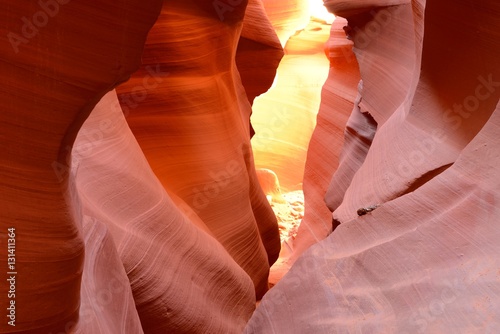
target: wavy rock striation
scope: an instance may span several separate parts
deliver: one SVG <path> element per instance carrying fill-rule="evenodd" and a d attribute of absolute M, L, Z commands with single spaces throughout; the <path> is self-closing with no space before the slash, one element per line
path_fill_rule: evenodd
<path fill-rule="evenodd" d="M 138 68 L 146 35 L 159 13 L 159 1 L 153 1 L 146 9 L 141 1 L 129 0 L 118 3 L 110 1 L 81 2 L 53 1 L 48 6 L 46 2 L 22 2 L 2 0 L 0 4 L 0 70 L 2 77 L 0 88 L 0 117 L 2 144 L 0 152 L 0 226 L 3 234 L 10 227 L 16 228 L 15 275 L 15 297 L 7 299 L 7 284 L 0 284 L 0 305 L 4 311 L 11 302 L 15 302 L 15 327 L 7 322 L 4 313 L 0 325 L 1 332 L 41 333 L 69 331 L 79 319 L 82 271 L 84 266 L 85 236 L 77 203 L 68 188 L 70 152 L 79 128 L 101 97 L 114 86 L 126 80 L 130 74 Z M 7 268 L 7 247 L 2 243 L 0 262 L 2 268 Z"/>
<path fill-rule="evenodd" d="M 1 2 L 0 67 L 4 84 L 0 89 L 1 122 L 3 143 L 0 157 L 1 229 L 16 228 L 16 333 L 198 333 L 240 333 L 255 307 L 255 302 L 267 289 L 268 268 L 278 256 L 280 245 L 276 219 L 258 183 L 250 148 L 249 117 L 251 109 L 247 97 L 264 91 L 270 83 L 250 76 L 245 91 L 237 70 L 235 58 L 247 4 L 244 0 L 231 8 L 215 6 L 212 1 L 154 2 L 147 5 L 131 0 L 117 4 L 102 0 L 92 4 L 50 0 L 36 3 Z M 265 76 L 271 77 L 282 54 L 280 45 L 269 24 L 261 26 L 266 36 L 251 33 L 264 12 L 259 2 L 251 1 L 245 36 L 247 45 L 254 42 L 269 50 Z M 239 66 L 248 70 L 253 67 L 250 49 L 240 53 Z M 130 81 L 120 87 L 120 102 L 113 88 L 126 81 L 137 68 Z M 0 263 L 7 268 L 6 248 L 2 247 Z M 0 332 L 12 332 L 12 327 L 2 320 Z M 128 116 L 137 140 L 126 122 L 124 114 Z M 1 285 L 2 296 L 7 296 L 6 285 Z M 1 304 L 7 308 L 9 301 L 2 297 Z"/>
<path fill-rule="evenodd" d="M 351 117 L 348 122 L 341 161 L 325 197 L 338 226 L 331 235 L 305 252 L 295 263 L 288 274 L 265 296 L 246 328 L 246 333 L 284 332 L 293 333 L 368 332 L 385 333 L 449 332 L 494 333 L 500 329 L 500 319 L 497 314 L 499 289 L 498 228 L 495 224 L 500 197 L 498 180 L 498 134 L 500 123 L 500 79 L 498 20 L 494 19 L 500 10 L 496 1 L 463 1 L 459 3 L 430 1 L 360 1 L 348 2 L 331 0 L 324 3 L 336 14 L 345 16 L 350 24 L 346 31 L 353 41 L 362 79 Z"/>
<path fill-rule="evenodd" d="M 282 47 L 274 29 L 266 14 L 265 9 L 261 0 L 250 0 L 248 3 L 238 44 L 236 55 L 236 63 L 248 100 L 253 104 L 254 98 L 267 91 L 272 84 L 274 80 L 278 66 L 284 54 Z"/>
<path fill-rule="evenodd" d="M 136 140 L 133 136 L 124 118 L 115 93 L 111 92 L 101 100 L 85 124 L 77 139 L 76 152 L 82 152 L 82 156 L 74 162 L 75 178 L 85 220 L 94 225 L 105 224 L 115 243 L 117 251 L 130 281 L 128 288 L 132 292 L 142 328 L 146 333 L 167 332 L 183 333 L 210 332 L 239 332 L 253 310 L 255 301 L 255 290 L 251 279 L 234 261 L 214 237 L 211 231 L 181 199 L 165 191 L 149 166 Z M 101 139 L 96 142 L 85 130 L 93 131 L 103 127 L 103 123 L 108 125 L 101 133 Z M 108 290 L 113 306 L 117 302 L 112 285 Z M 97 303 L 98 308 L 108 306 Z"/>
<path fill-rule="evenodd" d="M 206 9 L 204 2 L 182 2 L 165 1 L 163 9 L 157 23 L 149 33 L 143 56 L 143 66 L 129 80 L 117 89 L 121 103 L 127 116 L 127 121 L 151 167 L 166 190 L 186 203 L 203 222 L 234 259 L 248 274 L 254 282 L 257 298 L 261 297 L 267 290 L 269 267 L 277 258 L 280 247 L 279 234 L 276 219 L 268 202 L 258 183 L 251 150 L 248 118 L 251 108 L 240 79 L 235 61 L 236 46 L 240 35 L 246 2 L 225 13 L 222 19 Z M 151 71 L 155 71 L 154 80 L 147 79 L 152 77 Z M 136 94 L 139 89 L 142 93 L 141 98 Z M 148 80 L 150 84 L 149 89 L 144 82 Z"/>
<path fill-rule="evenodd" d="M 342 146 L 347 147 L 354 136 L 350 137 L 351 132 L 346 132 L 346 138 L 344 143 L 343 132 L 350 114 L 351 119 L 359 113 L 352 112 L 356 98 L 358 83 L 360 79 L 358 63 L 352 50 L 353 42 L 345 38 L 344 27 L 348 25 L 346 20 L 338 17 L 331 26 L 330 38 L 325 45 L 325 51 L 330 61 L 330 68 L 329 75 L 322 89 L 321 102 L 316 125 L 307 150 L 307 157 L 304 174 L 303 188 L 305 200 L 305 214 L 298 231 L 297 237 L 293 244 L 294 250 L 293 254 L 296 258 L 306 249 L 313 244 L 325 238 L 332 231 L 331 220 L 331 212 L 325 205 L 324 199 L 328 185 L 334 173 L 339 174 L 343 167 L 338 167 L 347 156 L 340 154 Z M 346 125 L 348 129 L 359 127 Z M 339 192 L 339 188 L 335 187 L 335 193 Z M 358 154 L 348 155 L 358 157 Z"/>

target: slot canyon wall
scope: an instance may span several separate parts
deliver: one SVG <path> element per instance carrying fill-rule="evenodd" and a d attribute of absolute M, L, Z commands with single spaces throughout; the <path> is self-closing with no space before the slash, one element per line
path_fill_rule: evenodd
<path fill-rule="evenodd" d="M 269 267 L 278 257 L 280 241 L 275 217 L 257 180 L 250 143 L 251 96 L 261 94 L 270 86 L 283 51 L 259 1 L 242 1 L 231 7 L 206 1 L 156 1 L 143 10 L 137 0 L 113 5 L 104 0 L 92 3 L 53 1 L 20 4 L 2 1 L 2 12 L 2 124 L 6 125 L 2 146 L 2 229 L 15 228 L 8 241 L 15 246 L 13 261 L 7 261 L 7 243 L 2 243 L 2 266 L 7 269 L 7 262 L 16 270 L 10 286 L 1 284 L 2 307 L 11 318 L 1 323 L 0 332 L 39 333 L 197 333 L 241 333 L 257 302 L 267 290 Z M 257 64 L 255 60 L 262 52 L 267 56 Z M 83 22 L 94 16 L 99 17 L 90 24 Z M 241 80 L 236 62 L 243 72 Z"/>
<path fill-rule="evenodd" d="M 321 205 L 323 197 L 332 214 L 333 233 L 301 254 L 288 273 L 263 299 L 246 328 L 246 333 L 495 333 L 500 329 L 499 301 L 500 273 L 498 215 L 500 202 L 500 185 L 498 180 L 500 108 L 499 23 L 500 5 L 494 1 L 346 1 L 326 0 L 325 5 L 335 14 L 348 20 L 344 29 L 349 39 L 340 41 L 342 23 L 334 22 L 328 47 L 331 63 L 330 75 L 324 87 L 318 123 L 310 143 L 304 181 L 306 213 L 298 234 L 295 249 L 297 254 L 325 236 L 324 220 L 330 215 Z M 338 129 L 345 128 L 344 139 L 338 139 Z"/>
<path fill-rule="evenodd" d="M 3 312 L 0 333 L 437 333 L 497 333 L 500 329 L 500 231 L 497 223 L 500 212 L 500 149 L 500 61 L 500 4 L 493 0 L 397 0 L 325 1 L 325 6 L 337 16 L 324 49 L 317 41 L 309 52 L 329 65 L 316 119 L 307 148 L 303 182 L 305 213 L 290 254 L 276 264 L 290 271 L 268 292 L 269 269 L 278 259 L 280 240 L 276 218 L 257 178 L 250 121 L 254 99 L 271 88 L 288 39 L 308 24 L 308 0 L 173 1 L 123 2 L 51 0 L 23 2 L 0 0 L 0 121 L 2 144 L 0 154 L 0 258 L 1 276 L 0 305 Z"/>

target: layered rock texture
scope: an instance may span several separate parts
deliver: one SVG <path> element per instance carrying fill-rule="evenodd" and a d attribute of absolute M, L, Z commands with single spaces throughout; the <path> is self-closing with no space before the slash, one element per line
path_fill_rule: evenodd
<path fill-rule="evenodd" d="M 248 96 L 260 94 L 269 87 L 283 53 L 277 37 L 263 12 L 262 2 L 253 1 L 248 4 L 249 16 L 245 19 L 247 3 L 243 1 L 232 7 L 216 6 L 210 1 L 159 1 L 141 10 L 142 4 L 132 1 L 120 4 L 101 1 L 91 4 L 53 2 L 25 5 L 6 1 L 2 5 L 2 50 L 2 122 L 5 126 L 1 156 L 2 230 L 12 227 L 16 229 L 15 296 L 7 298 L 9 287 L 2 284 L 2 307 L 6 311 L 11 299 L 16 304 L 12 325 L 2 320 L 1 332 L 39 333 L 60 332 L 93 333 L 240 333 L 255 308 L 255 303 L 268 289 L 267 278 L 270 266 L 278 257 L 280 242 L 276 218 L 258 182 L 250 146 L 250 103 L 240 78 L 236 62 L 250 73 L 256 53 L 266 49 L 264 79 L 247 74 Z M 7 244 L 2 247 L 2 266 L 7 269 Z M 99 17 L 88 24 L 83 23 L 93 16 Z M 254 31 L 258 21 L 260 33 Z"/>
<path fill-rule="evenodd" d="M 338 333 L 343 332 L 378 333 L 495 333 L 500 330 L 499 301 L 500 274 L 498 213 L 500 196 L 498 176 L 500 110 L 499 106 L 500 86 L 498 16 L 500 7 L 496 1 L 350 1 L 329 0 L 324 3 L 334 13 L 347 19 L 349 24 L 345 28 L 349 41 L 339 42 L 331 54 L 333 74 L 324 88 L 322 106 L 308 152 L 308 166 L 322 166 L 317 170 L 305 170 L 306 216 L 310 207 L 319 218 L 322 213 L 310 203 L 325 193 L 327 207 L 333 212 L 333 233 L 302 254 L 285 277 L 266 295 L 246 328 L 246 333 Z M 301 227 L 305 244 L 311 244 L 312 234 L 324 237 L 324 220 L 313 219 Z M 343 146 L 339 155 L 339 145 L 330 129 L 346 125 Z M 352 40 L 361 80 L 354 80 L 358 75 L 349 51 L 338 52 Z M 354 105 L 346 124 L 346 110 L 353 101 Z M 313 151 L 323 147 L 321 156 Z M 331 182 L 325 182 L 332 173 Z"/>
<path fill-rule="evenodd" d="M 251 108 L 240 79 L 235 61 L 236 47 L 241 29 L 245 6 L 224 13 L 220 12 L 223 20 L 206 11 L 203 7 L 195 4 L 167 2 L 156 24 L 150 31 L 143 55 L 143 66 L 129 81 L 116 89 L 122 105 L 126 109 L 127 121 L 150 165 L 165 189 L 187 205 L 221 243 L 232 257 L 252 278 L 259 299 L 267 290 L 268 265 L 276 260 L 280 247 L 275 217 L 258 183 L 250 147 L 249 118 Z M 158 72 L 157 81 L 151 89 L 143 86 L 146 79 L 152 70 Z M 202 21 L 197 28 L 187 29 L 183 24 L 188 20 Z M 143 93 L 139 98 L 137 91 Z M 192 44 L 186 45 L 186 39 Z"/>
<path fill-rule="evenodd" d="M 358 63 L 352 49 L 353 42 L 346 38 L 343 28 L 348 22 L 342 18 L 337 18 L 331 27 L 330 37 L 325 46 L 325 51 L 330 61 L 330 68 L 328 77 L 322 89 L 321 100 L 316 126 L 307 149 L 307 156 L 304 170 L 303 185 L 304 194 L 307 199 L 305 214 L 299 229 L 298 238 L 294 241 L 291 262 L 311 245 L 323 239 L 332 231 L 331 219 L 331 213 L 324 201 L 326 191 L 334 172 L 338 170 L 339 160 L 347 155 L 340 156 L 343 144 L 347 147 L 350 139 L 346 137 L 346 143 L 344 144 L 344 129 L 346 129 L 346 136 L 350 136 L 349 131 L 356 126 L 356 132 L 362 132 L 359 125 L 346 126 L 349 116 L 353 123 L 356 116 L 365 119 L 357 110 L 353 112 L 354 103 L 356 99 L 360 77 Z M 357 157 L 361 152 L 357 152 L 346 157 Z"/>
<path fill-rule="evenodd" d="M 0 0 L 0 136 L 2 143 L 0 154 L 0 305 L 3 312 L 0 333 L 464 333 L 498 333 L 500 329 L 500 230 L 497 223 L 500 212 L 499 150 L 500 114 L 500 4 L 493 0 L 408 0 L 324 1 L 327 8 L 340 17 L 330 26 L 310 19 L 308 1 L 204 1 L 76 1 L 50 0 L 35 2 Z M 293 210 L 302 220 L 278 263 L 281 280 L 269 290 L 268 275 L 280 252 L 280 233 L 274 211 Z M 255 137 L 250 122 L 252 110 L 260 108 L 257 96 L 270 89 L 268 115 L 256 116 Z M 282 188 L 299 189 L 302 182 L 306 202 L 280 193 L 277 177 Z M 264 128 L 272 132 L 276 140 L 259 147 Z M 326 79 L 320 96 L 307 89 Z M 302 112 L 286 116 L 287 104 Z M 280 61 L 289 69 L 276 70 Z"/>
<path fill-rule="evenodd" d="M 119 3 L 108 1 L 82 2 L 52 1 L 50 8 L 37 2 L 0 1 L 0 69 L 2 84 L 0 88 L 0 118 L 2 142 L 0 157 L 0 190 L 1 194 L 0 221 L 2 233 L 0 302 L 3 312 L 0 330 L 5 333 L 58 333 L 72 330 L 76 324 L 93 326 L 92 321 L 81 322 L 82 301 L 95 288 L 109 279 L 108 272 L 98 271 L 83 275 L 84 263 L 112 262 L 118 258 L 112 252 L 99 254 L 94 259 L 86 244 L 109 249 L 111 240 L 105 237 L 100 241 L 92 239 L 93 228 L 84 229 L 78 197 L 69 189 L 71 149 L 79 129 L 98 101 L 114 86 L 126 80 L 140 65 L 142 51 L 148 31 L 154 23 L 159 13 L 161 2 L 153 1 L 144 9 L 140 1 L 129 0 Z M 7 267 L 7 228 L 15 228 L 15 250 L 8 253 L 15 256 L 13 267 Z M 137 328 L 137 317 L 103 317 L 91 314 L 101 322 L 129 321 L 131 328 Z M 130 301 L 130 290 L 124 290 L 120 298 Z M 126 280 L 121 266 L 119 281 Z M 134 309 L 125 305 L 120 311 L 126 312 Z M 82 276 L 93 280 L 87 284 L 82 281 Z M 12 278 L 15 284 L 5 284 L 7 278 Z M 6 311 L 12 304 L 15 312 Z"/>

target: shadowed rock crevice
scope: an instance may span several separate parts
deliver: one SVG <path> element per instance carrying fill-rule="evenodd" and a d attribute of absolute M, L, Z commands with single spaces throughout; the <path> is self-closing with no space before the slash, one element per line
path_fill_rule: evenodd
<path fill-rule="evenodd" d="M 396 196 L 394 197 L 396 198 L 401 197 L 409 193 L 413 192 L 428 182 L 429 182 L 440 174 L 444 172 L 454 164 L 452 163 L 445 165 L 437 168 L 433 170 L 426 172 L 426 173 L 415 180 L 408 186 L 408 188 Z"/>

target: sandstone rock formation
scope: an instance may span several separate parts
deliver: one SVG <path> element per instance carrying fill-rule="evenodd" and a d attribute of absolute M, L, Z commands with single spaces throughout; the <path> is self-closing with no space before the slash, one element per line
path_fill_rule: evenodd
<path fill-rule="evenodd" d="M 351 117 L 347 124 L 344 146 L 339 164 L 326 195 L 326 200 L 336 224 L 340 224 L 331 235 L 305 252 L 297 261 L 287 275 L 266 295 L 246 328 L 246 333 L 284 332 L 291 333 L 371 332 L 379 333 L 496 333 L 500 328 L 498 310 L 499 272 L 500 267 L 497 219 L 500 190 L 498 180 L 498 133 L 500 124 L 500 68 L 498 58 L 498 20 L 494 19 L 500 8 L 495 1 L 464 1 L 459 3 L 430 1 L 345 1 L 329 0 L 324 3 L 335 13 L 348 19 L 346 31 L 353 42 L 362 80 Z M 357 211 L 364 208 L 365 215 L 360 216 Z M 330 158 L 339 159 L 333 151 Z"/>
<path fill-rule="evenodd" d="M 81 152 L 81 156 L 74 155 L 73 167 L 75 174 L 75 186 L 82 201 L 82 211 L 85 223 L 95 225 L 103 222 L 108 228 L 130 282 L 128 288 L 132 292 L 142 328 L 146 333 L 169 332 L 184 333 L 209 332 L 236 332 L 240 330 L 253 310 L 255 301 L 255 289 L 250 278 L 235 262 L 217 241 L 209 228 L 181 198 L 165 190 L 149 166 L 125 120 L 115 93 L 111 92 L 102 99 L 84 125 L 77 139 L 74 153 Z M 108 304 L 115 305 L 121 292 L 112 285 L 101 293 L 109 293 L 108 299 L 94 301 L 94 307 L 108 308 Z M 102 127 L 102 123 L 110 125 L 101 133 L 101 139 L 96 141 L 89 134 Z"/>
<path fill-rule="evenodd" d="M 166 1 L 156 24 L 149 33 L 142 60 L 143 66 L 127 82 L 117 88 L 118 95 L 126 113 L 127 121 L 150 165 L 165 189 L 186 203 L 203 222 L 232 257 L 248 274 L 254 283 L 258 299 L 267 291 L 268 268 L 278 257 L 280 244 L 276 219 L 258 183 L 250 147 L 249 118 L 251 108 L 240 79 L 235 61 L 236 47 L 240 34 L 245 4 L 224 13 L 222 20 L 197 3 Z M 144 88 L 144 82 L 152 68 L 159 72 L 156 84 Z M 199 23 L 188 30 L 183 24 L 188 19 Z M 143 95 L 137 97 L 138 89 Z"/>
<path fill-rule="evenodd" d="M 3 310 L 0 333 L 387 333 L 498 333 L 500 329 L 500 230 L 496 224 L 500 214 L 499 147 L 500 118 L 499 3 L 494 0 L 324 0 L 328 9 L 340 16 L 328 32 L 324 23 L 310 20 L 307 0 L 176 1 L 91 1 L 47 0 L 27 2 L 0 0 L 0 139 L 0 259 L 1 275 L 0 305 Z M 285 138 L 270 152 L 256 146 L 256 156 L 267 155 L 285 188 L 300 187 L 303 171 L 289 171 L 294 158 L 303 162 L 304 213 L 301 200 L 289 206 L 287 195 L 280 195 L 273 171 L 261 172 L 260 184 L 251 147 L 251 104 L 271 86 L 287 40 L 285 63 L 290 60 L 292 75 L 278 72 L 275 88 L 285 79 L 293 96 L 285 101 L 269 93 L 277 106 L 289 101 L 305 110 L 297 119 L 286 118 L 285 130 L 271 107 L 261 123 Z M 303 219 L 281 256 L 282 279 L 268 291 L 268 274 L 280 251 L 279 225 L 266 196 Z M 308 93 L 301 56 L 330 67 L 329 74 L 318 67 L 308 73 L 327 78 L 320 98 Z M 256 127 L 255 143 L 263 130 Z"/>
<path fill-rule="evenodd" d="M 342 159 L 354 159 L 364 155 L 357 153 L 340 155 L 343 143 L 346 148 L 349 142 L 359 138 L 360 126 L 352 125 L 347 127 L 345 144 L 343 138 L 349 114 L 352 122 L 355 117 L 365 119 L 357 110 L 352 112 L 357 93 L 357 89 L 360 78 L 358 63 L 352 49 L 353 42 L 345 38 L 343 27 L 347 25 L 347 21 L 342 18 L 337 18 L 331 28 L 330 38 L 325 46 L 325 51 L 330 61 L 330 69 L 328 78 L 323 87 L 319 112 L 317 118 L 317 123 L 307 150 L 307 158 L 305 167 L 303 187 L 306 204 L 305 215 L 300 226 L 297 238 L 294 242 L 294 259 L 311 245 L 325 238 L 332 231 L 331 220 L 331 213 L 324 201 L 326 190 L 335 171 L 337 177 L 343 169 L 338 167 L 342 163 Z M 335 187 L 335 194 L 339 192 L 339 188 Z M 347 178 L 340 178 L 341 182 Z M 353 166 L 352 163 L 346 165 Z"/>
<path fill-rule="evenodd" d="M 27 5 L 3 1 L 2 30 L 1 66 L 5 81 L 2 90 L 2 124 L 6 124 L 1 155 L 2 229 L 16 228 L 17 250 L 16 332 L 136 333 L 145 332 L 241 332 L 255 307 L 255 300 L 266 292 L 269 267 L 277 258 L 280 244 L 276 219 L 257 181 L 249 140 L 250 105 L 236 69 L 235 55 L 247 3 L 243 1 L 227 12 L 207 1 L 177 3 L 172 1 L 156 2 L 143 10 L 137 1 L 115 4 L 104 1 L 88 5 L 57 1 Z M 267 36 L 247 35 L 270 47 L 267 77 L 272 77 L 283 52 L 269 27 Z M 161 158 L 148 141 L 160 123 L 171 118 L 155 143 L 163 148 Z M 260 93 L 271 83 L 254 78 L 248 82 L 249 92 Z M 128 79 L 142 62 L 142 66 L 120 90 L 120 103 L 112 88 Z M 239 58 L 242 67 L 251 68 L 249 55 Z M 0 331 L 9 333 L 14 327 L 2 321 Z M 191 48 L 178 47 L 191 37 L 195 38 Z M 128 116 L 143 153 L 123 115 Z M 6 247 L 2 247 L 2 264 L 7 267 Z M 97 14 L 101 15 L 89 25 L 84 21 Z M 264 12 L 253 9 L 252 21 Z M 166 140 L 180 136 L 177 146 Z M 32 23 L 22 24 L 33 11 Z M 8 307 L 9 300 L 2 298 L 2 306 Z M 158 57 L 158 51 L 170 51 L 174 51 Z M 2 296 L 8 296 L 2 284 Z M 251 4 L 258 9 L 258 1 Z"/>
<path fill-rule="evenodd" d="M 282 58 L 284 53 L 279 40 L 274 29 L 269 20 L 263 4 L 261 0 L 250 0 L 246 10 L 241 33 L 236 54 L 236 62 L 243 86 L 244 86 L 248 100 L 252 104 L 255 97 L 267 91 L 272 84 L 276 74 L 276 70 Z"/>
<path fill-rule="evenodd" d="M 8 228 L 16 228 L 15 267 L 8 269 L 16 273 L 14 295 L 7 297 L 11 288 L 4 283 L 0 284 L 0 305 L 3 311 L 0 327 L 1 332 L 38 333 L 63 332 L 79 320 L 81 284 L 85 245 L 81 229 L 82 222 L 77 203 L 68 189 L 70 151 L 78 130 L 95 105 L 110 88 L 127 79 L 138 67 L 147 32 L 156 20 L 160 7 L 160 1 L 153 1 L 144 9 L 142 1 L 130 0 L 118 3 L 110 1 L 83 2 L 53 1 L 49 9 L 45 2 L 21 2 L 2 0 L 0 4 L 0 69 L 2 84 L 0 90 L 0 117 L 2 144 L 0 154 L 0 191 L 1 195 L 0 220 L 2 241 Z M 7 275 L 7 244 L 3 242 L 0 257 L 3 283 Z M 15 303 L 15 327 L 7 324 L 5 311 L 11 302 Z M 96 274 L 96 280 L 103 277 Z"/>

